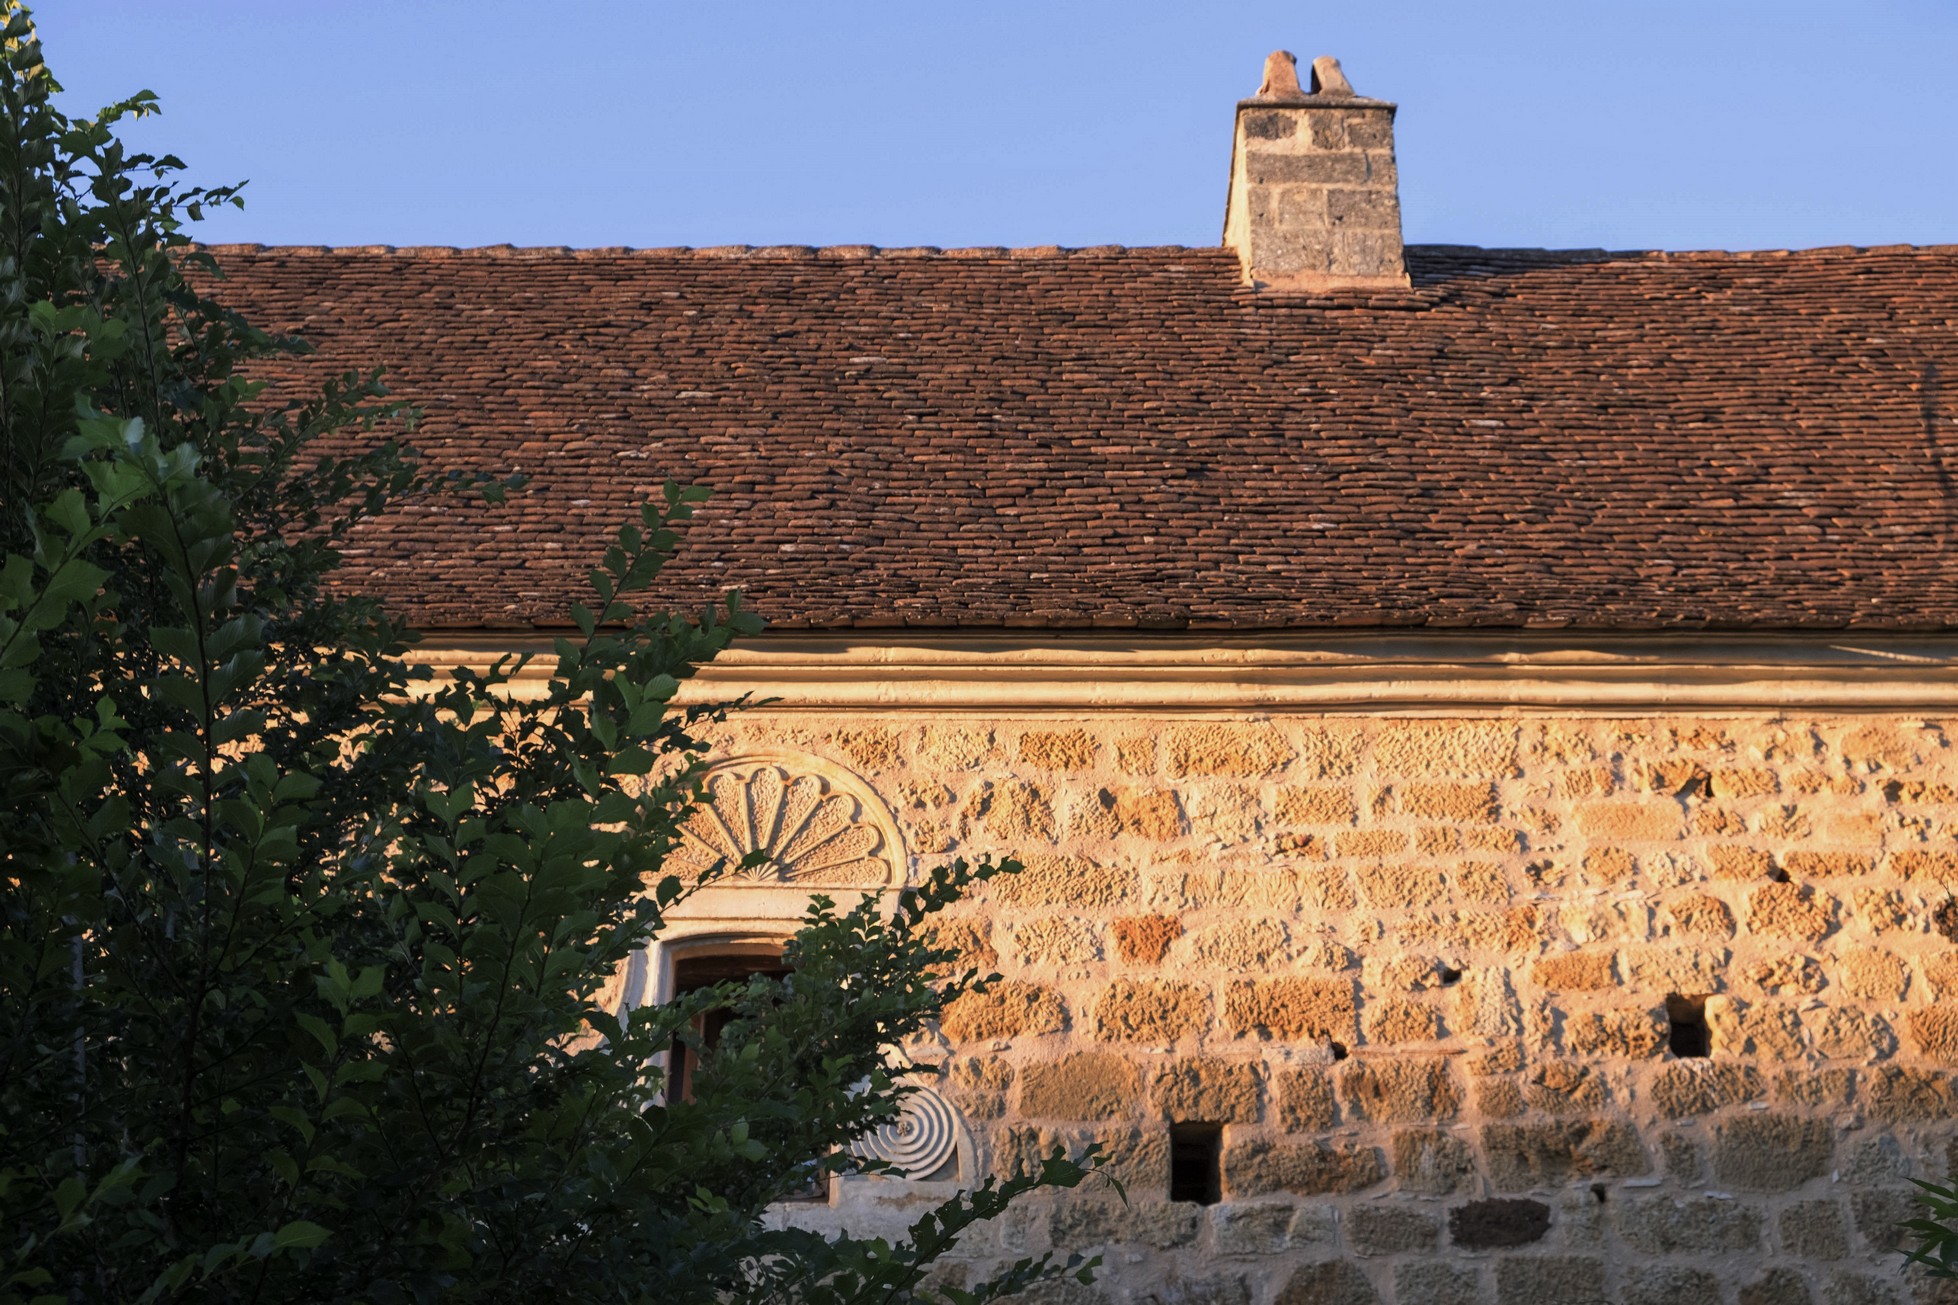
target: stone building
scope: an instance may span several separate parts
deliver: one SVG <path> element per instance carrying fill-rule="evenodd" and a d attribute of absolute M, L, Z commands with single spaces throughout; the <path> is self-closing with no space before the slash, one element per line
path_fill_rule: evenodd
<path fill-rule="evenodd" d="M 765 847 L 768 873 L 711 889 L 626 983 L 627 1002 L 769 960 L 810 890 L 885 889 L 953 855 L 1010 851 L 1028 864 L 948 926 L 1004 983 L 955 1010 L 927 1055 L 945 1070 L 904 1134 L 880 1141 L 915 1177 L 854 1182 L 792 1213 L 805 1220 L 879 1221 L 1059 1141 L 1101 1140 L 1122 1164 L 1130 1202 L 1099 1190 L 1024 1212 L 970 1251 L 982 1261 L 1058 1244 L 1106 1257 L 1095 1301 L 1733 1304 L 1946 1300 L 1902 1273 L 1894 1249 L 1915 1176 L 1942 1176 L 1958 1157 L 1958 557 L 1957 248 L 1679 254 L 1401 247 L 1390 104 L 1357 96 L 1328 59 L 1300 87 L 1291 58 L 1274 56 L 1259 94 L 1239 105 L 1220 248 L 223 249 L 233 297 L 259 320 L 312 338 L 321 369 L 379 361 L 428 413 L 417 441 L 436 465 L 530 476 L 508 506 L 403 510 L 359 535 L 350 561 L 458 661 L 548 647 L 600 542 L 669 476 L 716 490 L 670 572 L 676 602 L 740 586 L 773 626 L 708 671 L 695 692 L 769 698 L 727 726 L 698 849 Z"/>

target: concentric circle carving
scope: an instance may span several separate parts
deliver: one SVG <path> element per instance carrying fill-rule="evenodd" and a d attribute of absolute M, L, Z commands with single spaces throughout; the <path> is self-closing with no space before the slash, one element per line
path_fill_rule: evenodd
<path fill-rule="evenodd" d="M 941 1097 L 929 1088 L 919 1088 L 907 1097 L 899 1115 L 852 1145 L 851 1152 L 861 1157 L 887 1161 L 903 1177 L 924 1178 L 940 1170 L 951 1157 L 958 1143 L 959 1127 L 956 1111 Z"/>
<path fill-rule="evenodd" d="M 879 887 L 899 881 L 902 858 L 895 832 L 874 795 L 855 778 L 816 769 L 821 763 L 752 758 L 728 762 L 707 772 L 704 799 L 681 829 L 682 844 L 669 859 L 667 868 L 685 877 L 700 877 L 717 865 L 725 866 L 719 884 L 793 884 L 813 887 Z M 767 860 L 743 870 L 742 862 L 759 851 Z"/>

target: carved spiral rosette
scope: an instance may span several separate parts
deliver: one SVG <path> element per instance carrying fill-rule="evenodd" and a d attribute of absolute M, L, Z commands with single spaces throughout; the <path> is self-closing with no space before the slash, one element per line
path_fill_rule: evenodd
<path fill-rule="evenodd" d="M 924 1178 L 938 1172 L 952 1156 L 958 1143 L 959 1127 L 955 1111 L 943 1098 L 928 1088 L 919 1088 L 907 1098 L 898 1116 L 853 1144 L 850 1151 L 857 1156 L 888 1161 L 903 1177 Z"/>
<path fill-rule="evenodd" d="M 773 761 L 732 762 L 708 773 L 705 799 L 681 829 L 682 845 L 668 861 L 669 868 L 685 877 L 699 877 L 720 863 L 725 867 L 717 884 L 794 884 L 815 887 L 879 887 L 897 880 L 899 859 L 894 836 L 868 808 L 870 799 L 841 780 Z M 766 861 L 743 870 L 741 863 L 756 851 L 766 854 Z"/>

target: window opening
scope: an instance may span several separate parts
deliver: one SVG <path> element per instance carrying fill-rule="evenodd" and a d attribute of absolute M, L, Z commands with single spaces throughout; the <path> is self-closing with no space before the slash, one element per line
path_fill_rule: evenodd
<path fill-rule="evenodd" d="M 1669 1028 L 1669 1050 L 1673 1056 L 1683 1058 L 1704 1058 L 1710 1055 L 1710 1033 L 1705 1016 L 1705 998 L 1670 995 L 1665 999 Z"/>
<path fill-rule="evenodd" d="M 777 979 L 790 974 L 776 949 L 719 952 L 679 958 L 675 961 L 673 991 L 676 997 L 731 981 L 739 983 L 757 974 Z M 669 1052 L 669 1081 L 671 1094 L 678 1100 L 691 1100 L 700 1053 L 714 1051 L 735 1013 L 728 1008 L 715 1008 L 695 1016 L 692 1022 L 699 1046 L 698 1051 L 676 1038 Z"/>
<path fill-rule="evenodd" d="M 1222 1194 L 1222 1124 L 1186 1122 L 1170 1124 L 1170 1200 L 1208 1205 L 1218 1204 Z"/>

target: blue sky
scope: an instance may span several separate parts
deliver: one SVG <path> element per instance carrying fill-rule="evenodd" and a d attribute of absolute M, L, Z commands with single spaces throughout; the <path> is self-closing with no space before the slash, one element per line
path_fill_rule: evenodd
<path fill-rule="evenodd" d="M 50 63 L 78 109 L 145 87 L 162 95 L 166 113 L 135 140 L 182 155 L 202 181 L 250 180 L 248 208 L 206 222 L 205 240 L 345 244 L 1215 244 L 1220 232 L 1234 100 L 1254 92 L 1268 50 L 1337 54 L 1360 93 L 1396 100 L 1405 228 L 1410 241 L 1563 247 L 1764 248 L 1958 240 L 1958 0 L 1595 2 L 1349 0 L 1348 4 L 885 0 L 675 3 L 663 0 L 43 0 L 37 13 Z"/>

